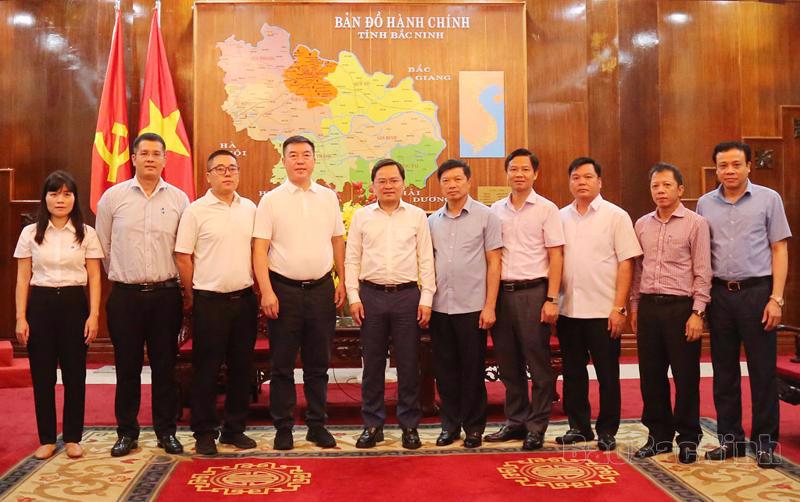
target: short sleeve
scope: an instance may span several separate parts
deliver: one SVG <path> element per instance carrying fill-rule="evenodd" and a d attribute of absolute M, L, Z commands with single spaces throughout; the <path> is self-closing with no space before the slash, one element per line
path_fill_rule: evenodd
<path fill-rule="evenodd" d="M 32 257 L 32 246 L 34 242 L 34 237 L 36 228 L 35 223 L 24 227 L 19 237 L 14 253 L 14 258 L 27 258 Z"/>
<path fill-rule="evenodd" d="M 555 247 L 565 245 L 565 239 L 562 221 L 557 207 L 550 202 L 547 206 L 547 210 L 543 225 L 545 247 Z"/>
<path fill-rule="evenodd" d="M 105 257 L 96 231 L 91 226 L 85 225 L 85 236 L 82 244 L 85 250 L 85 258 L 92 259 L 101 259 Z"/>
<path fill-rule="evenodd" d="M 777 193 L 772 192 L 771 202 L 769 206 L 769 211 L 767 225 L 768 239 L 771 244 L 791 237 L 792 235 L 781 198 Z"/>
<path fill-rule="evenodd" d="M 499 249 L 503 247 L 502 234 L 502 225 L 500 220 L 496 213 L 490 210 L 487 214 L 487 218 L 484 239 L 484 247 L 486 251 L 489 251 Z"/>
<path fill-rule="evenodd" d="M 336 214 L 333 235 L 335 237 L 344 235 L 345 231 L 342 212 L 340 207 L 338 198 L 335 193 L 332 193 L 332 207 Z"/>
<path fill-rule="evenodd" d="M 263 195 L 257 207 L 254 226 L 253 237 L 261 239 L 270 240 L 272 237 L 273 222 L 272 221 L 271 206 L 268 193 Z"/>
<path fill-rule="evenodd" d="M 615 248 L 616 255 L 619 262 L 642 255 L 642 249 L 635 232 L 630 216 L 625 211 L 621 211 L 617 216 L 614 230 Z"/>
<path fill-rule="evenodd" d="M 179 224 L 176 239 L 175 248 L 175 252 L 187 254 L 193 254 L 194 252 L 197 240 L 197 220 L 190 206 L 190 208 L 184 211 Z"/>

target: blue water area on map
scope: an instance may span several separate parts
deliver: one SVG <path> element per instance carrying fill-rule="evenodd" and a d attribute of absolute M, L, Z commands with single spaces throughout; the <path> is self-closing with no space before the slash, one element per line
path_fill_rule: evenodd
<path fill-rule="evenodd" d="M 490 158 L 501 158 L 505 157 L 505 133 L 504 112 L 505 108 L 502 87 L 495 85 L 490 85 L 479 94 L 479 101 L 482 106 L 493 118 L 498 127 L 498 132 L 495 140 L 477 151 L 474 150 L 472 144 L 466 141 L 464 137 L 460 137 L 460 149 L 462 157 L 477 158 L 475 157 Z M 494 99 L 498 97 L 502 99 Z"/>

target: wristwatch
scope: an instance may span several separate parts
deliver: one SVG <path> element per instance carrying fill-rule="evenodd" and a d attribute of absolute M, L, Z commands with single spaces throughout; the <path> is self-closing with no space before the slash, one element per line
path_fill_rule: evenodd
<path fill-rule="evenodd" d="M 696 315 L 702 319 L 705 319 L 706 317 L 706 311 L 694 310 L 691 312 Z"/>
<path fill-rule="evenodd" d="M 784 298 L 774 295 L 772 295 L 768 298 L 775 301 L 781 308 L 784 307 L 785 302 Z"/>
<path fill-rule="evenodd" d="M 624 316 L 627 316 L 627 310 L 625 306 L 621 306 L 623 307 L 615 307 L 614 310 L 618 313 Z"/>
<path fill-rule="evenodd" d="M 549 302 L 557 305 L 558 303 L 558 299 L 557 297 L 553 297 L 547 296 L 546 298 L 546 302 Z"/>

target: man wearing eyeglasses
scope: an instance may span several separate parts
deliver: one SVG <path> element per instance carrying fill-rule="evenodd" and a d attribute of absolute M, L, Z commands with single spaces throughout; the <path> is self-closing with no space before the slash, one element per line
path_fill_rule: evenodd
<path fill-rule="evenodd" d="M 384 439 L 383 427 L 386 417 L 384 397 L 384 371 L 390 340 L 397 363 L 398 387 L 397 419 L 402 429 L 402 447 L 409 449 L 419 448 L 421 444 L 417 429 L 420 420 L 418 350 L 421 328 L 427 328 L 431 315 L 431 306 L 436 289 L 432 242 L 426 215 L 423 210 L 402 201 L 405 173 L 403 166 L 395 160 L 384 159 L 377 162 L 370 173 L 377 202 L 362 208 L 354 213 L 349 231 L 345 264 L 347 291 L 352 316 L 361 329 L 360 333 L 363 359 L 362 394 L 362 416 L 366 426 L 355 444 L 359 448 L 371 448 Z"/>
<path fill-rule="evenodd" d="M 181 324 L 181 299 L 173 253 L 179 220 L 189 201 L 187 194 L 160 178 L 166 163 L 166 144 L 158 134 L 144 132 L 132 144 L 132 160 L 137 172 L 134 178 L 117 184 L 107 190 L 98 203 L 96 230 L 105 255 L 104 265 L 113 286 L 106 306 L 109 332 L 114 348 L 116 379 L 115 410 L 118 438 L 111 450 L 112 457 L 124 456 L 136 448 L 140 431 L 137 418 L 141 396 L 141 373 L 146 345 L 152 376 L 152 404 L 153 426 L 160 446 L 169 454 L 183 453 L 183 447 L 175 436 L 177 391 L 174 373 L 178 335 Z"/>
<path fill-rule="evenodd" d="M 254 232 L 253 266 L 261 293 L 261 306 L 267 318 L 272 362 L 270 388 L 270 410 L 276 430 L 274 449 L 289 450 L 294 447 L 292 434 L 296 401 L 294 374 L 295 362 L 299 351 L 303 369 L 303 384 L 307 407 L 305 421 L 308 427 L 307 440 L 322 448 L 333 448 L 336 444 L 335 439 L 325 427 L 328 373 L 332 339 L 335 333 L 336 309 L 342 307 L 345 299 L 344 276 L 344 226 L 336 192 L 314 182 L 315 148 L 311 140 L 302 136 L 293 136 L 283 142 L 283 158 L 288 180 L 263 196 L 258 206 Z M 331 271 L 333 265 L 340 282 L 335 287 Z"/>
<path fill-rule="evenodd" d="M 226 402 L 220 443 L 232 445 L 240 449 L 255 448 L 256 442 L 244 434 L 249 402 L 254 347 L 257 329 L 258 302 L 252 288 L 251 245 L 256 208 L 255 203 L 235 193 L 239 183 L 239 168 L 235 155 L 226 150 L 217 150 L 210 155 L 207 162 L 207 178 L 210 188 L 205 195 L 191 204 L 183 214 L 177 234 L 175 250 L 176 260 L 184 292 L 184 310 L 192 312 L 193 328 L 193 372 L 191 406 L 191 428 L 194 434 L 197 454 L 212 455 L 217 453 L 216 442 L 219 424 L 216 412 L 217 377 L 222 363 L 226 363 Z"/>

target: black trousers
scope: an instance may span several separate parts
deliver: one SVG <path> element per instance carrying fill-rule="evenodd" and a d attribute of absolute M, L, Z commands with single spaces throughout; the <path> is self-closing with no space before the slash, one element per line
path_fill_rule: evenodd
<path fill-rule="evenodd" d="M 303 389 L 307 404 L 305 423 L 310 426 L 323 425 L 326 421 L 327 388 L 332 339 L 335 333 L 336 314 L 333 279 L 329 277 L 323 283 L 307 288 L 287 284 L 272 278 L 272 287 L 279 301 L 279 315 L 277 319 L 268 321 L 271 361 L 270 410 L 275 428 L 293 428 L 296 402 L 294 371 L 297 358 L 299 352 L 303 370 Z"/>
<path fill-rule="evenodd" d="M 550 326 L 540 322 L 540 311 L 545 300 L 547 283 L 544 282 L 532 288 L 510 292 L 501 290 L 498 300 L 497 320 L 492 332 L 495 355 L 498 363 L 500 378 L 506 388 L 505 413 L 508 426 L 514 428 L 525 428 L 529 431 L 542 434 L 547 430 L 552 404 L 552 393 L 555 376 L 551 367 L 550 348 Z M 531 391 L 529 396 L 526 365 L 531 375 Z"/>
<path fill-rule="evenodd" d="M 752 398 L 752 429 L 750 438 L 757 449 L 773 450 L 779 440 L 779 402 L 777 392 L 776 361 L 776 331 L 764 331 L 761 319 L 772 289 L 770 280 L 732 293 L 721 285 L 713 284 L 711 292 L 712 301 L 709 310 L 712 362 L 714 375 L 713 384 L 714 399 L 717 415 L 719 442 L 744 442 L 745 437 L 742 424 L 740 349 L 743 342 L 745 350 Z"/>
<path fill-rule="evenodd" d="M 115 410 L 118 434 L 138 438 L 140 427 L 137 419 L 141 398 L 141 372 L 143 364 L 145 345 L 152 373 L 152 410 L 154 429 L 157 436 L 176 433 L 177 389 L 175 378 L 175 365 L 177 354 L 177 339 L 182 319 L 182 298 L 178 286 L 143 292 L 113 286 L 106 306 L 109 332 L 114 349 L 117 381 L 115 399 Z"/>
<path fill-rule="evenodd" d="M 649 436 L 657 443 L 665 442 L 671 444 L 677 431 L 677 444 L 688 443 L 697 445 L 703 436 L 699 421 L 700 396 L 699 392 L 701 341 L 688 342 L 685 337 L 686 323 L 692 312 L 692 297 L 676 298 L 655 297 L 642 294 L 639 306 L 637 344 L 640 374 L 640 385 L 643 401 L 642 423 L 649 429 Z M 671 391 L 667 372 L 671 366 L 675 390 L 674 412 L 671 406 Z"/>
<path fill-rule="evenodd" d="M 620 338 L 612 339 L 609 335 L 606 318 L 590 319 L 582 319 L 560 316 L 557 325 L 557 332 L 563 357 L 563 389 L 564 409 L 568 417 L 570 428 L 586 432 L 591 431 L 591 410 L 588 396 L 589 390 L 589 382 L 587 368 L 590 356 L 596 372 L 600 391 L 600 408 L 595 428 L 598 434 L 616 435 L 620 421 L 621 405 L 619 372 Z"/>
<path fill-rule="evenodd" d="M 244 431 L 249 407 L 250 390 L 253 383 L 253 357 L 257 328 L 258 300 L 251 288 L 236 297 L 221 296 L 209 297 L 195 292 L 193 310 L 193 334 L 192 357 L 193 371 L 191 409 L 191 427 L 195 437 L 210 435 L 216 437 L 219 421 L 216 410 L 217 382 L 222 362 L 226 364 L 226 382 L 223 433 L 240 433 Z"/>
<path fill-rule="evenodd" d="M 484 431 L 486 423 L 487 396 L 485 384 L 485 361 L 487 346 L 487 331 L 479 328 L 480 312 L 449 315 L 433 311 L 430 322 L 430 332 L 432 343 L 434 370 L 438 392 L 441 400 L 441 410 L 442 430 L 453 432 L 463 430 L 467 433 Z"/>
<path fill-rule="evenodd" d="M 392 344 L 397 366 L 398 388 L 397 420 L 402 428 L 417 428 L 421 417 L 421 410 L 419 402 L 419 348 L 420 330 L 416 319 L 420 296 L 420 292 L 416 287 L 393 292 L 380 291 L 363 285 L 360 289 L 360 295 L 364 308 L 365 316 L 360 332 L 363 361 L 362 388 L 362 416 L 366 427 L 378 427 L 384 424 L 386 417 L 384 397 L 385 391 L 385 365 L 390 342 Z"/>
<path fill-rule="evenodd" d="M 63 425 L 63 442 L 81 442 L 84 422 L 86 362 L 87 347 L 84 341 L 84 329 L 88 313 L 88 304 L 83 287 L 49 288 L 31 286 L 26 315 L 30 329 L 27 347 L 29 354 L 38 432 L 40 444 L 55 444 L 57 436 L 55 389 L 57 374 L 56 370 L 60 365 L 64 390 Z"/>

